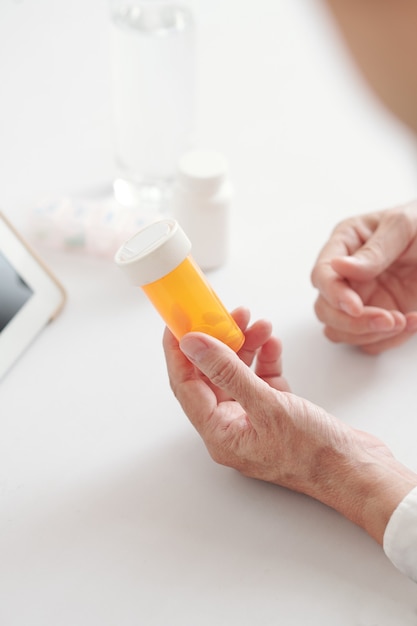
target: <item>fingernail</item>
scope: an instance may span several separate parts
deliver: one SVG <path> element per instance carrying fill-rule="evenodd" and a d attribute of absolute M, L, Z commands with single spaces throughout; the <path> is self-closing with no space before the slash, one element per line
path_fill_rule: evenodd
<path fill-rule="evenodd" d="M 351 255 L 353 256 L 346 257 L 346 259 L 347 261 L 356 265 L 363 265 L 366 261 L 367 260 L 359 256 Z"/>
<path fill-rule="evenodd" d="M 357 316 L 361 313 L 361 308 L 359 305 L 355 305 L 354 303 L 343 301 L 339 301 L 339 308 L 344 312 L 350 316 L 356 317 Z"/>
<path fill-rule="evenodd" d="M 378 315 L 370 319 L 369 324 L 370 329 L 376 331 L 388 331 L 393 329 L 395 325 L 395 321 L 391 318 L 382 315 Z"/>
<path fill-rule="evenodd" d="M 352 307 L 347 303 L 342 301 L 340 302 L 339 303 L 339 307 L 341 310 L 349 315 L 352 315 L 353 313 Z"/>
<path fill-rule="evenodd" d="M 196 363 L 200 362 L 207 350 L 208 346 L 204 340 L 198 337 L 194 337 L 184 336 L 180 341 L 180 348 L 183 353 L 192 361 Z"/>

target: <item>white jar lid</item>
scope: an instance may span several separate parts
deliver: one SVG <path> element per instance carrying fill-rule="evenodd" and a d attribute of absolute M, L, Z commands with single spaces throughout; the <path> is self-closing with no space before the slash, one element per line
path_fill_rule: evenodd
<path fill-rule="evenodd" d="M 115 263 L 123 269 L 128 278 L 134 285 L 139 286 L 151 283 L 161 278 L 176 268 L 189 255 L 191 248 L 191 243 L 177 222 L 172 219 L 165 219 L 154 222 L 143 228 L 121 246 L 115 256 Z"/>
<path fill-rule="evenodd" d="M 178 178 L 181 183 L 189 189 L 196 193 L 209 194 L 215 193 L 226 178 L 228 171 L 228 163 L 226 159 L 222 154 L 212 151 L 195 150 L 185 153 L 181 158 L 178 165 Z"/>

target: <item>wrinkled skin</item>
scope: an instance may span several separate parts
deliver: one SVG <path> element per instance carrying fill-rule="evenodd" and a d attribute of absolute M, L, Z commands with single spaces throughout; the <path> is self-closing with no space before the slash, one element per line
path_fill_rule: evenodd
<path fill-rule="evenodd" d="M 396 461 L 387 447 L 374 436 L 349 427 L 319 407 L 289 392 L 288 384 L 282 375 L 281 344 L 273 335 L 270 323 L 262 320 L 249 327 L 249 312 L 239 308 L 233 315 L 246 336 L 244 346 L 237 355 L 221 342 L 201 333 L 189 333 L 178 343 L 169 330 L 165 331 L 163 342 L 171 387 L 186 414 L 203 439 L 212 458 L 219 463 L 235 469 L 248 476 L 277 484 L 313 497 L 331 506 L 368 531 L 377 541 L 382 542 L 384 529 L 393 510 L 405 495 L 417 482 L 417 477 Z"/>

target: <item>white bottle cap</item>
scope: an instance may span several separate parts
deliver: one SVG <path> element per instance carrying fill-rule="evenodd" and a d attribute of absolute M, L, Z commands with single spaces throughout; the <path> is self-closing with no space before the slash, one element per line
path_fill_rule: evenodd
<path fill-rule="evenodd" d="M 224 156 L 216 152 L 210 151 L 195 151 L 188 152 L 181 157 L 178 166 L 178 180 L 185 186 L 196 193 L 200 193 L 208 195 L 216 192 L 225 179 L 228 171 L 228 163 Z"/>
<path fill-rule="evenodd" d="M 172 219 L 165 219 L 150 224 L 142 229 L 120 247 L 115 256 L 115 261 L 124 271 L 131 283 L 137 286 L 148 284 L 158 280 L 176 268 L 189 255 L 191 248 L 191 243 L 177 222 Z"/>

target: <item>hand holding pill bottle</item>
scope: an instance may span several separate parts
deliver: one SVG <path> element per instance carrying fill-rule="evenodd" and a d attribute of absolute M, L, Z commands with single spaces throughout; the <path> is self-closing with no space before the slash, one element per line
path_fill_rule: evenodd
<path fill-rule="evenodd" d="M 211 287 L 200 269 L 191 256 L 191 242 L 175 220 L 165 219 L 153 223 L 145 227 L 121 246 L 115 256 L 115 261 L 125 272 L 131 283 L 140 286 L 158 311 L 168 327 L 178 340 L 186 333 L 194 331 L 203 332 L 219 339 L 236 352 L 243 346 L 244 335 Z"/>

